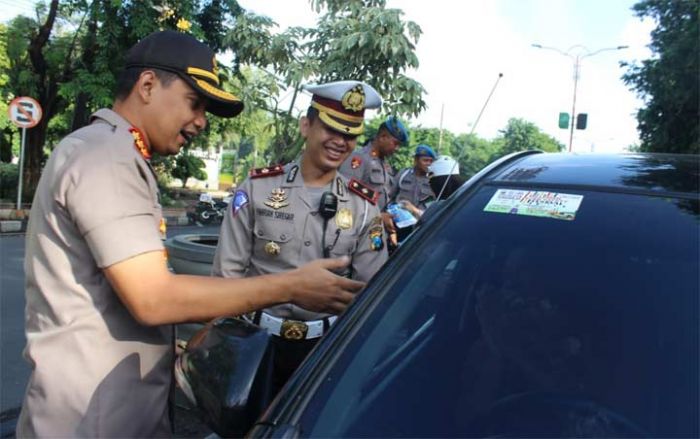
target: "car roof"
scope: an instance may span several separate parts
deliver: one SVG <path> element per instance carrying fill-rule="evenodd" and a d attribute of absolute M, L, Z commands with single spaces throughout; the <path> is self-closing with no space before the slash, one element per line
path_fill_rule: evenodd
<path fill-rule="evenodd" d="M 594 154 L 542 153 L 526 152 L 512 156 L 491 172 L 487 174 L 482 182 L 501 185 L 567 187 L 578 187 L 616 191 L 643 192 L 697 198 L 700 188 L 700 156 L 696 155 L 639 153 L 621 154 Z"/>

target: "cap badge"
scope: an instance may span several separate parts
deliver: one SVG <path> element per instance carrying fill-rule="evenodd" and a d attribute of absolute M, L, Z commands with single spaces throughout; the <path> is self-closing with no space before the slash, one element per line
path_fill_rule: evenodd
<path fill-rule="evenodd" d="M 363 86 L 358 84 L 343 95 L 341 102 L 342 106 L 346 109 L 355 112 L 359 112 L 364 108 L 365 104 L 365 95 L 364 91 Z"/>
<path fill-rule="evenodd" d="M 287 201 L 287 196 L 284 190 L 280 188 L 272 189 L 270 197 L 268 195 L 268 201 L 265 201 L 264 204 L 276 210 L 289 205 Z"/>
<path fill-rule="evenodd" d="M 338 228 L 344 230 L 350 229 L 353 224 L 353 218 L 352 213 L 349 209 L 345 208 L 341 208 L 337 213 L 335 217 L 335 221 Z"/>
<path fill-rule="evenodd" d="M 269 242 L 265 244 L 264 249 L 266 253 L 272 256 L 276 256 L 280 254 L 281 248 L 276 242 L 270 241 Z"/>

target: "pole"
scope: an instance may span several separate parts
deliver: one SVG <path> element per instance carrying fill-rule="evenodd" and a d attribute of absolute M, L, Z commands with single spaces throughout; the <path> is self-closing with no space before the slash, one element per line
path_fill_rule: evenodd
<path fill-rule="evenodd" d="M 26 128 L 22 128 L 21 143 L 20 155 L 19 170 L 18 186 L 17 203 L 17 210 L 21 209 L 22 190 L 23 182 L 23 165 L 25 153 Z"/>
<path fill-rule="evenodd" d="M 576 117 L 575 109 L 576 107 L 577 83 L 578 82 L 580 62 L 580 57 L 578 54 L 575 58 L 574 67 L 574 84 L 572 106 L 571 120 L 570 133 L 569 146 L 568 151 L 572 153 L 572 145 L 574 129 Z"/>
<path fill-rule="evenodd" d="M 444 106 L 444 102 L 441 107 L 440 123 L 439 138 L 438 148 L 438 152 L 441 151 L 441 148 L 443 136 L 443 126 Z"/>
<path fill-rule="evenodd" d="M 580 63 L 583 58 L 590 57 L 602 52 L 607 51 L 620 50 L 628 48 L 628 46 L 624 45 L 602 48 L 592 52 L 588 50 L 585 46 L 577 45 L 570 47 L 566 52 L 555 47 L 548 46 L 544 46 L 540 44 L 531 44 L 531 46 L 540 49 L 551 50 L 574 60 L 574 87 L 572 107 L 569 145 L 568 149 L 570 153 L 572 150 L 573 135 L 576 115 L 575 112 L 577 85 L 580 69 Z M 579 48 L 579 52 L 575 57 L 571 54 L 573 50 Z"/>

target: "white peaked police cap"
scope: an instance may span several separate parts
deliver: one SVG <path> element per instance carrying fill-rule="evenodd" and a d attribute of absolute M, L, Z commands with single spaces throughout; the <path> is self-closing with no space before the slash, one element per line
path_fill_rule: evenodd
<path fill-rule="evenodd" d="M 375 109 L 381 107 L 382 99 L 374 88 L 362 81 L 339 81 L 323 84 L 308 84 L 301 87 L 312 94 L 311 106 L 318 110 L 321 121 L 334 130 L 346 134 L 357 136 L 364 132 L 364 115 L 365 109 Z"/>
<path fill-rule="evenodd" d="M 452 158 L 448 156 L 443 155 L 438 157 L 429 167 L 429 172 L 434 176 L 439 176 L 448 175 L 452 174 L 455 175 L 459 174 L 459 164 Z"/>

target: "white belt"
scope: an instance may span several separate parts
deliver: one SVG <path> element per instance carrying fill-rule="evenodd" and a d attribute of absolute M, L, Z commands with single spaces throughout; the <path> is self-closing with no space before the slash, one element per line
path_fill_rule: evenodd
<path fill-rule="evenodd" d="M 290 340 L 313 339 L 321 337 L 324 333 L 324 320 L 329 327 L 337 320 L 337 316 L 330 316 L 325 319 L 309 321 L 303 321 L 279 318 L 264 312 L 260 314 L 260 320 L 257 324 L 272 334 Z M 245 316 L 247 320 L 254 322 L 254 314 L 250 314 Z"/>

